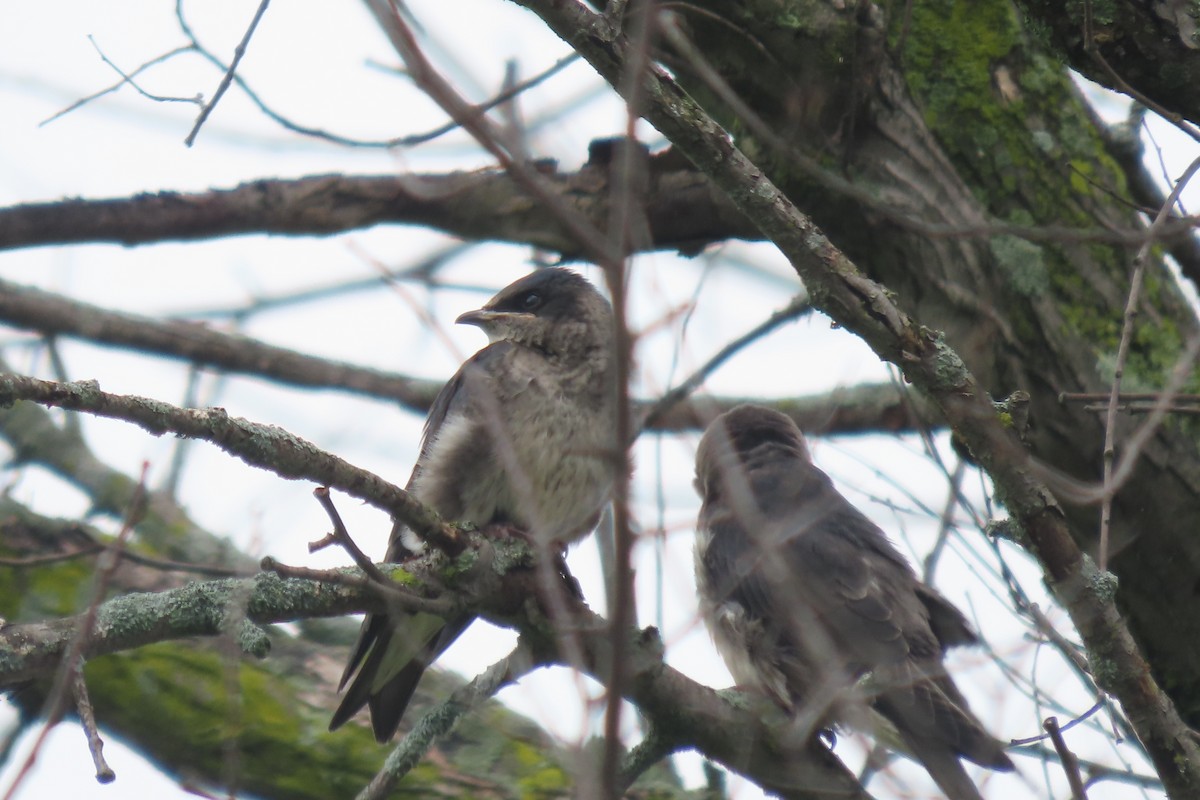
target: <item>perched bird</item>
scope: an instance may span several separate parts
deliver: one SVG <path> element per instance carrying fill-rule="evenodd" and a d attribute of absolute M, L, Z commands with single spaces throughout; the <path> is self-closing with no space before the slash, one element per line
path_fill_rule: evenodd
<path fill-rule="evenodd" d="M 762 690 L 812 732 L 839 722 L 883 736 L 898 734 L 900 748 L 922 763 L 951 800 L 978 800 L 980 796 L 959 758 L 1003 772 L 1014 769 L 1001 743 L 986 732 L 941 664 L 947 648 L 978 641 L 964 617 L 949 601 L 921 581 L 883 532 L 838 492 L 828 477 L 813 465 L 803 435 L 790 418 L 769 408 L 742 404 L 714 420 L 701 439 L 696 459 L 696 487 L 703 501 L 696 533 L 695 566 L 702 612 L 715 643 L 739 685 Z"/>
<path fill-rule="evenodd" d="M 455 322 L 479 326 L 492 342 L 465 362 L 437 396 L 429 413 L 418 459 L 406 489 L 449 521 L 469 522 L 481 527 L 498 522 L 520 529 L 547 552 L 585 536 L 595 525 L 610 494 L 616 460 L 614 436 L 616 407 L 613 355 L 613 320 L 611 306 L 585 278 L 566 269 L 548 268 L 533 273 L 504 288 L 481 309 L 462 314 Z M 333 731 L 368 704 L 375 737 L 383 743 L 393 736 L 423 672 L 472 622 L 470 615 L 446 621 L 428 614 L 370 614 L 363 622 L 359 640 L 338 689 L 354 679 L 329 725 Z M 399 521 L 394 526 L 385 560 L 398 563 L 424 547 Z"/>

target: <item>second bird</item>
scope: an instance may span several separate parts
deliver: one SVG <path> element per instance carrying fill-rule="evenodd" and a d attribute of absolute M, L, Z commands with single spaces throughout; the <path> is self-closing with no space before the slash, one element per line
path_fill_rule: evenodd
<path fill-rule="evenodd" d="M 528 533 L 546 556 L 554 547 L 580 539 L 594 527 L 610 494 L 616 460 L 614 439 L 616 399 L 613 365 L 613 319 L 610 305 L 582 275 L 563 269 L 548 267 L 505 287 L 481 309 L 463 314 L 455 321 L 483 328 L 492 343 L 466 361 L 435 399 L 427 420 L 420 453 L 406 489 L 448 521 L 510 525 Z M 446 621 L 428 614 L 369 614 L 338 689 L 353 680 L 329 727 L 335 730 L 367 704 L 376 738 L 382 743 L 393 736 L 423 672 L 472 622 L 470 615 Z M 385 560 L 399 562 L 423 547 L 401 523 L 394 526 Z"/>
<path fill-rule="evenodd" d="M 695 563 L 702 613 L 718 648 L 738 684 L 765 692 L 811 732 L 839 723 L 900 739 L 892 744 L 920 761 L 950 800 L 980 800 L 979 792 L 964 770 L 960 757 L 1001 772 L 1014 769 L 1000 742 L 985 731 L 941 663 L 947 648 L 977 641 L 964 617 L 950 602 L 920 580 L 883 532 L 838 492 L 828 477 L 813 465 L 803 435 L 789 417 L 766 407 L 743 405 L 715 419 L 704 434 L 697 452 L 696 487 L 703 500 L 697 532 Z"/>

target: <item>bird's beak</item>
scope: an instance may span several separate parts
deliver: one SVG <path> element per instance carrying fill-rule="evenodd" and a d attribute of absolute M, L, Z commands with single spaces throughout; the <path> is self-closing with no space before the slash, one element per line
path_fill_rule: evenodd
<path fill-rule="evenodd" d="M 483 308 L 462 313 L 455 321 L 456 324 L 465 324 L 477 326 L 486 330 L 495 320 L 504 315 L 484 308 Z"/>

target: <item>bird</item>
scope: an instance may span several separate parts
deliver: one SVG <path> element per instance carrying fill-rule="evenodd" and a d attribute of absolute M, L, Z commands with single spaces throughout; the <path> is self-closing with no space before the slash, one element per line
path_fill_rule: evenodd
<path fill-rule="evenodd" d="M 740 405 L 714 419 L 701 438 L 696 457 L 695 487 L 701 498 L 694 553 L 700 610 L 715 644 L 738 685 L 765 693 L 809 732 L 829 732 L 835 725 L 866 729 L 882 741 L 890 735 L 901 751 L 920 762 L 950 800 L 981 800 L 960 758 L 1000 772 L 1015 769 L 1001 742 L 984 729 L 942 664 L 948 648 L 979 641 L 962 613 L 937 591 L 923 583 L 883 531 L 837 491 L 829 477 L 814 465 L 803 434 L 788 415 L 760 405 Z"/>
<path fill-rule="evenodd" d="M 481 308 L 461 314 L 455 323 L 477 326 L 487 334 L 490 343 L 467 360 L 438 394 L 427 417 L 418 457 L 406 489 L 446 520 L 520 530 L 538 548 L 561 556 L 563 547 L 586 536 L 594 528 L 610 496 L 617 456 L 614 437 L 617 405 L 612 306 L 583 276 L 566 268 L 542 268 L 505 287 Z M 338 689 L 349 687 L 329 725 L 334 731 L 367 705 L 377 741 L 390 741 L 425 669 L 471 624 L 470 614 L 444 620 L 431 614 L 396 612 L 367 615 Z M 384 560 L 398 563 L 421 552 L 424 546 L 406 526 L 396 521 Z"/>

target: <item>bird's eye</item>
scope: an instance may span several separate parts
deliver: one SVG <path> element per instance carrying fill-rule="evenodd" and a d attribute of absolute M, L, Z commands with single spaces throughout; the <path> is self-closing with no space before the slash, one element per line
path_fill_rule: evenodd
<path fill-rule="evenodd" d="M 536 310 L 542 303 L 542 298 L 537 292 L 532 292 L 525 295 L 521 302 L 523 310 L 528 311 Z"/>

